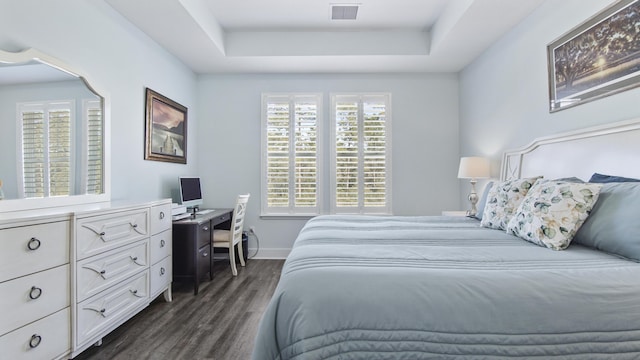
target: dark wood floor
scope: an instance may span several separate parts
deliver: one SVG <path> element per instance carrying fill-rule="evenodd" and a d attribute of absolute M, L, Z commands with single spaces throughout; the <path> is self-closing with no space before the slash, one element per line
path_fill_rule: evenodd
<path fill-rule="evenodd" d="M 284 260 L 257 260 L 253 259 L 248 261 L 245 268 L 238 267 L 238 277 L 232 277 L 228 261 L 216 261 L 214 268 L 214 280 L 201 283 L 198 295 L 193 295 L 192 285 L 173 283 L 173 302 L 165 303 L 162 296 L 155 300 L 148 307 L 104 338 L 102 346 L 89 348 L 74 359 L 80 360 L 125 359 L 184 359 L 245 360 L 250 359 L 257 327 L 263 312 L 270 299 L 277 284 Z"/>

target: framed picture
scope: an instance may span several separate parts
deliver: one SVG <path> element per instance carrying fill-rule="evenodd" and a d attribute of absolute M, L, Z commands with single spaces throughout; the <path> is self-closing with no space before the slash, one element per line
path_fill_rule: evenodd
<path fill-rule="evenodd" d="M 153 160 L 186 164 L 187 160 L 187 108 L 146 87 L 146 118 L 145 141 L 145 160 Z"/>
<path fill-rule="evenodd" d="M 640 0 L 620 0 L 551 43 L 547 47 L 549 78 L 550 112 L 557 111 L 633 88 L 640 85 L 640 16 Z"/>

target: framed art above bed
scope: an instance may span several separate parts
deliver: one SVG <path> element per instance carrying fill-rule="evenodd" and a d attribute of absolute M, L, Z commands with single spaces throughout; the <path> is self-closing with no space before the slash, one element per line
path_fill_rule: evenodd
<path fill-rule="evenodd" d="M 550 112 L 554 112 L 633 88 L 640 85 L 640 46 L 638 45 L 640 36 L 640 0 L 620 0 L 552 42 L 547 47 L 549 79 Z"/>

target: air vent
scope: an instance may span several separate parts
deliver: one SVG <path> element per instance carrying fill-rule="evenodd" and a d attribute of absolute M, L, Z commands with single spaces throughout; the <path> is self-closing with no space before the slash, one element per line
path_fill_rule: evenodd
<path fill-rule="evenodd" d="M 355 20 L 357 15 L 358 9 L 358 5 L 331 5 L 331 20 Z"/>

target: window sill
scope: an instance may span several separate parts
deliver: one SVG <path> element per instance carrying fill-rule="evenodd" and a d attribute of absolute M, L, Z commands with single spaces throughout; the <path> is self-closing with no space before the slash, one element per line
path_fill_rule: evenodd
<path fill-rule="evenodd" d="M 265 220 L 274 220 L 291 219 L 308 220 L 312 218 L 321 215 L 319 214 L 260 214 L 259 218 Z"/>

